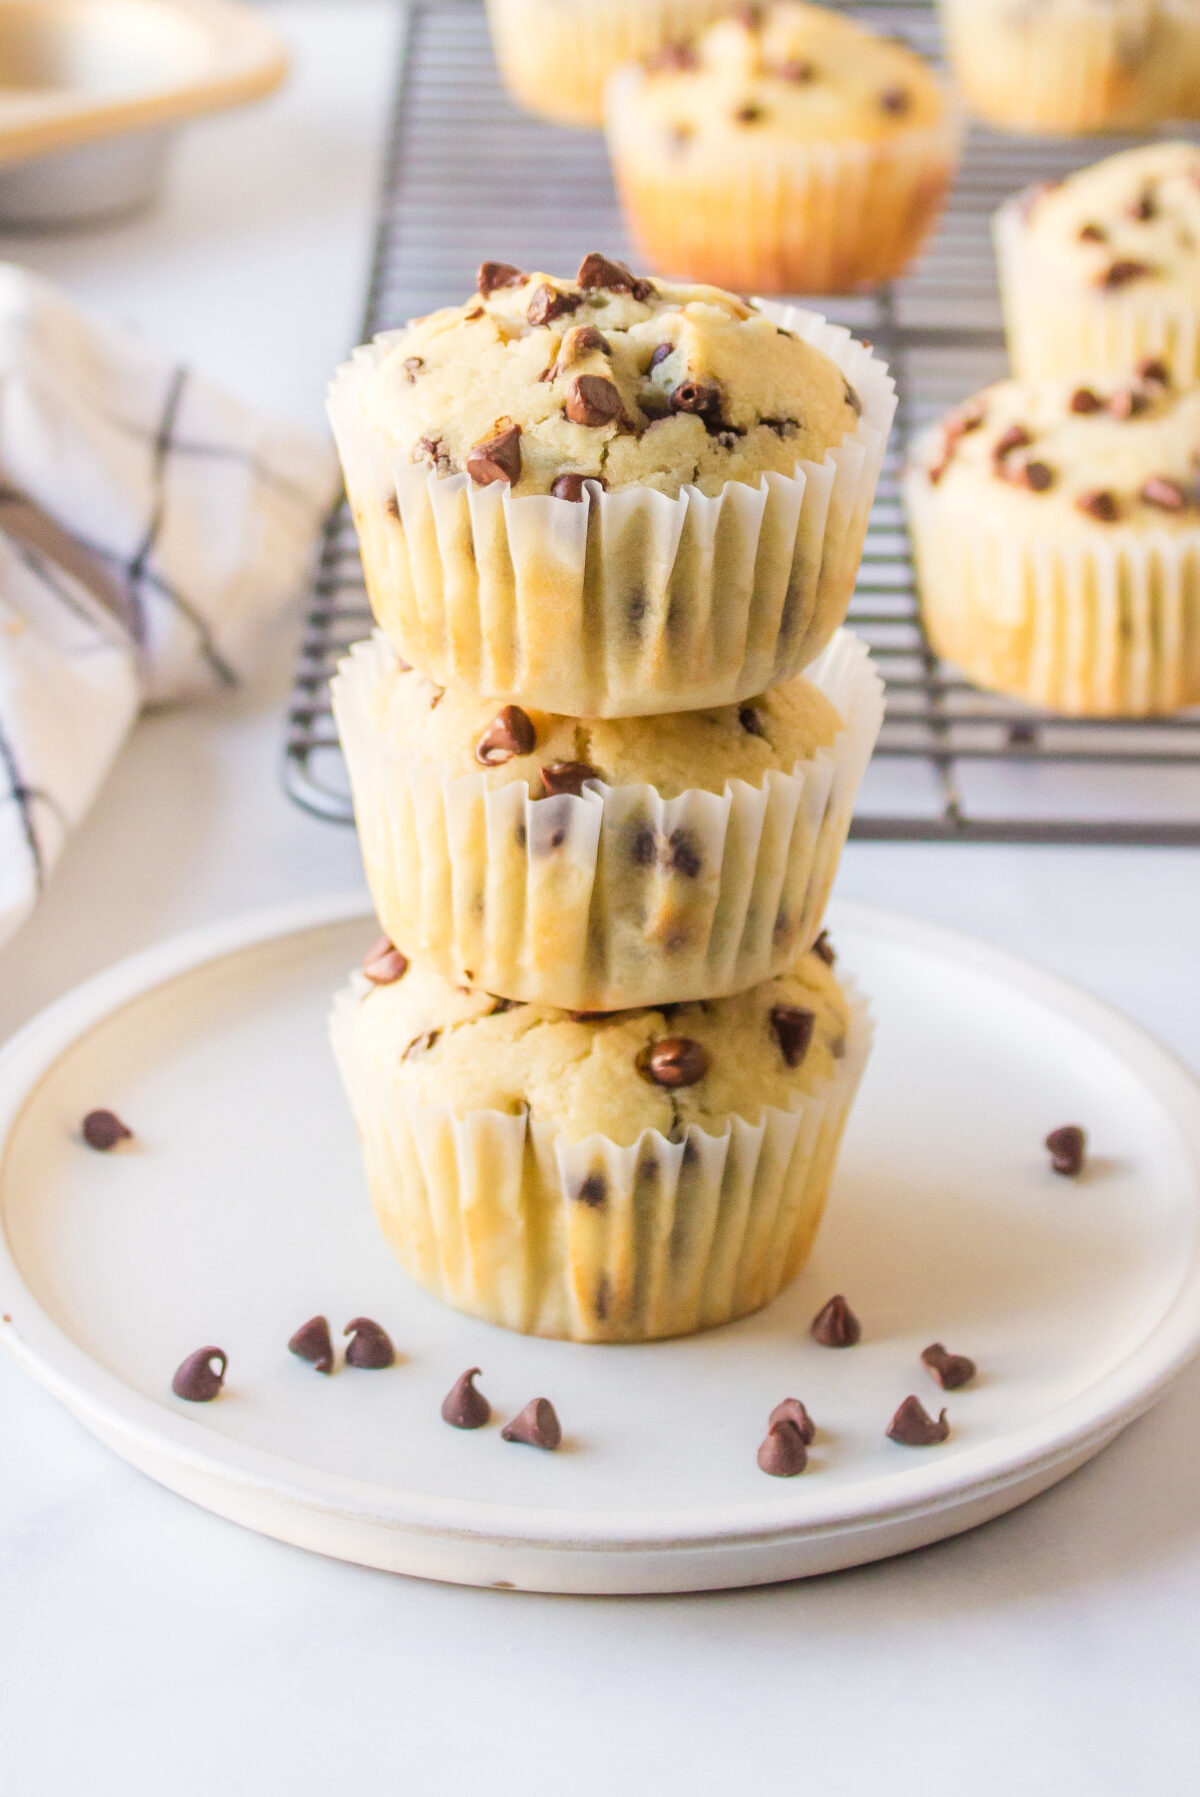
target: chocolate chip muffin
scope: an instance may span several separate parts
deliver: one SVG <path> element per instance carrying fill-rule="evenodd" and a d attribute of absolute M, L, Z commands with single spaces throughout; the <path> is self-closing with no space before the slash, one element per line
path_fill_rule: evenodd
<path fill-rule="evenodd" d="M 1200 14 L 1192 0 L 940 0 L 954 76 L 973 110 L 992 123 L 1015 131 L 1069 134 L 1144 129 L 1174 118 L 1195 116 L 1200 105 Z"/>
<path fill-rule="evenodd" d="M 1148 357 L 1162 361 L 1182 386 L 1200 379 L 1200 147 L 1164 141 L 1122 153 L 1075 174 L 1062 183 L 1029 190 L 1002 208 L 997 218 L 996 239 L 1013 371 L 1025 380 L 1064 375 L 1075 369 L 1120 376 Z"/>
<path fill-rule="evenodd" d="M 604 88 L 614 69 L 683 39 L 728 9 L 729 0 L 487 0 L 488 16 L 497 63 L 510 94 L 523 108 L 560 123 L 595 126 L 602 122 Z"/>
<path fill-rule="evenodd" d="M 906 487 L 926 627 L 934 647 L 981 683 L 1069 714 L 1142 716 L 1168 712 L 1200 700 L 1200 495 L 1197 490 L 1196 444 L 1200 442 L 1200 390 L 1178 391 L 1163 364 L 1150 360 L 1119 383 L 1110 378 L 999 384 L 978 395 L 919 444 Z"/>
<path fill-rule="evenodd" d="M 453 980 L 514 998 L 591 1010 L 714 996 L 745 988 L 788 966 L 818 933 L 859 784 L 881 721 L 883 692 L 862 644 L 841 632 L 814 670 L 740 705 L 622 721 L 579 720 L 443 688 L 399 661 L 384 638 L 356 647 L 334 684 L 334 707 L 347 759 L 368 880 L 380 919 L 394 941 Z"/>
<path fill-rule="evenodd" d="M 957 128 L 935 75 L 910 51 L 824 8 L 779 0 L 774 5 L 746 8 L 712 26 L 692 44 L 674 45 L 641 68 L 620 72 L 609 89 L 607 124 L 614 169 L 631 230 L 652 265 L 751 292 L 839 292 L 897 276 L 915 255 L 937 215 L 957 157 Z"/>
<path fill-rule="evenodd" d="M 594 253 L 572 281 L 485 262 L 473 298 L 376 340 L 338 374 L 329 401 L 375 614 L 399 653 L 439 682 L 576 716 L 642 715 L 746 700 L 813 661 L 846 613 L 894 401 L 893 383 L 867 350 L 810 313 L 765 311 L 720 290 L 653 283 Z"/>
<path fill-rule="evenodd" d="M 521 1332 L 589 1341 L 631 1341 L 687 1333 L 744 1315 L 769 1301 L 802 1265 L 820 1218 L 841 1133 L 869 1045 L 865 1013 L 837 982 L 824 944 L 782 976 L 731 999 L 584 1017 L 459 988 L 415 964 L 383 984 L 359 976 L 335 1005 L 332 1037 L 365 1148 L 368 1184 L 389 1243 L 412 1278 L 458 1308 Z"/>

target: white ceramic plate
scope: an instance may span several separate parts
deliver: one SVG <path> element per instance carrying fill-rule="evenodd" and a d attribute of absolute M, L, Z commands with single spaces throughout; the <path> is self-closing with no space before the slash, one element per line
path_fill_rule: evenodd
<path fill-rule="evenodd" d="M 836 908 L 831 928 L 842 961 L 873 999 L 879 1035 L 815 1256 L 800 1280 L 760 1317 L 691 1340 L 636 1348 L 581 1346 L 519 1338 L 455 1315 L 408 1284 L 377 1238 L 324 1032 L 327 1001 L 374 931 L 358 897 L 230 923 L 150 951 L 72 993 L 26 1029 L 0 1058 L 0 1339 L 101 1438 L 164 1485 L 253 1528 L 331 1555 L 444 1580 L 555 1591 L 648 1592 L 760 1583 L 835 1569 L 922 1545 L 997 1515 L 1065 1476 L 1157 1397 L 1200 1343 L 1200 1090 L 1160 1047 L 1096 1002 L 1017 960 L 926 925 L 855 905 Z M 317 1310 L 336 1326 L 362 1312 L 386 1324 L 403 1355 L 395 1369 L 321 1377 L 284 1350 L 290 1332 Z M 822 1427 L 808 1473 L 788 1482 L 765 1478 L 754 1461 L 769 1410 L 785 1394 L 803 1398 Z M 954 1434 L 943 1448 L 907 1451 L 883 1438 L 890 1413 L 909 1391 L 948 1407 Z M 171 1373 L 187 1351 L 212 1341 L 229 1353 L 229 1382 L 217 1403 L 192 1407 L 170 1395 Z M 536 1394 L 555 1401 L 568 1437 L 557 1455 L 501 1442 L 498 1423 Z M 476 1362 L 499 1420 L 474 1435 L 444 1426 L 439 1402 L 459 1371 Z M 808 1339 L 811 1314 L 839 1289 L 864 1320 L 863 1345 L 833 1353 Z M 1094 1158 L 1082 1181 L 1055 1178 L 1040 1147 L 1047 1129 L 1072 1120 L 1088 1127 Z M 979 1361 L 978 1383 L 942 1398 L 918 1360 L 933 1338 Z M 106 1157 L 79 1143 L 78 1120 L 92 1107 L 111 1106 L 137 1130 L 136 1146 Z"/>

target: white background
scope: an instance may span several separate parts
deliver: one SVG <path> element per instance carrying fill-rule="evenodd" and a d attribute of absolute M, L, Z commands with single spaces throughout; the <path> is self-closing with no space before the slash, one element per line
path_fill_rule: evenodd
<path fill-rule="evenodd" d="M 815 1790 L 829 1797 L 1100 1797 L 1195 1792 L 1200 1785 L 1200 1368 L 1091 1467 L 1027 1509 L 972 1535 L 887 1565 L 787 1588 L 657 1601 L 550 1599 L 426 1586 L 317 1560 L 225 1524 L 159 1490 L 103 1450 L 7 1360 L 0 1364 L 0 1792 L 3 1797 L 300 1797 L 323 1791 L 665 1797 Z M 356 333 L 396 12 L 378 0 L 297 0 L 268 7 L 295 47 L 294 81 L 266 105 L 195 127 L 184 138 L 165 205 L 118 229 L 0 242 L 0 254 L 25 260 L 276 412 L 319 426 L 324 379 Z M 288 649 L 282 645 L 277 689 L 143 722 L 30 925 L 0 958 L 0 1038 L 77 979 L 152 941 L 234 910 L 345 886 L 359 877 L 352 834 L 308 820 L 282 797 L 277 774 Z M 1105 994 L 1200 1068 L 1200 853 L 855 845 L 847 853 L 839 889 L 977 931 Z"/>

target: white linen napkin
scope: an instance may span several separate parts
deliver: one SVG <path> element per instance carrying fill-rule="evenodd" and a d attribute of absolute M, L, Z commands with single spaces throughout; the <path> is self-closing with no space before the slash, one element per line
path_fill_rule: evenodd
<path fill-rule="evenodd" d="M 316 530 L 336 490 L 333 454 L 314 437 L 273 425 L 126 331 L 83 314 L 51 285 L 19 266 L 0 264 L 0 943 L 31 911 L 72 830 L 89 807 L 141 705 L 190 697 L 235 685 L 252 670 L 265 625 L 299 589 L 310 564 Z"/>

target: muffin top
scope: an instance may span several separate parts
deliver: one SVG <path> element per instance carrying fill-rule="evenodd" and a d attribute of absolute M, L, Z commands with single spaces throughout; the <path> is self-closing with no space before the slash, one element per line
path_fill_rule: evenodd
<path fill-rule="evenodd" d="M 744 145 L 758 141 L 817 142 L 871 142 L 939 124 L 945 112 L 943 95 L 931 71 L 907 47 L 872 34 L 843 15 L 795 0 L 778 0 L 770 6 L 747 7 L 710 27 L 695 43 L 671 46 L 651 61 L 636 93 L 640 112 L 660 122 L 667 147 L 683 153 L 693 139 L 728 141 L 744 153 Z"/>
<path fill-rule="evenodd" d="M 919 462 L 945 502 L 976 510 L 982 501 L 993 516 L 1025 534 L 1046 527 L 1056 532 L 1108 530 L 1118 524 L 1194 531 L 1200 523 L 1196 454 L 1200 441 L 1200 390 L 1173 390 L 1164 366 L 1154 360 L 1143 362 L 1130 380 L 1005 381 L 988 388 L 951 415 L 919 452 Z"/>
<path fill-rule="evenodd" d="M 358 1047 L 384 1076 L 416 1104 L 448 1105 L 459 1118 L 481 1109 L 520 1114 L 563 1131 L 572 1142 L 598 1132 L 627 1147 L 649 1128 L 678 1142 L 690 1124 L 720 1135 L 733 1114 L 757 1122 L 764 1105 L 787 1110 L 831 1075 L 846 1049 L 850 1011 L 824 953 L 813 949 L 790 972 L 735 997 L 587 1016 L 494 998 L 486 993 L 453 985 L 426 967 L 412 964 L 390 984 L 361 983 L 354 1025 Z"/>
<path fill-rule="evenodd" d="M 610 785 L 651 784 L 668 800 L 693 787 L 718 793 L 735 777 L 758 787 L 771 768 L 787 772 L 833 741 L 843 721 L 819 689 L 800 676 L 747 703 L 686 713 L 615 720 L 580 720 L 479 698 L 455 689 L 444 689 L 395 658 L 372 692 L 372 715 L 385 740 L 419 761 L 444 763 L 453 775 L 483 774 L 490 789 L 526 780 L 533 798 L 580 790 L 589 777 Z"/>
<path fill-rule="evenodd" d="M 1200 300 L 1200 147 L 1184 143 L 1156 143 L 1118 154 L 1075 174 L 1056 186 L 1032 190 L 1018 202 L 1024 213 L 1023 238 L 1027 254 L 1036 257 L 1040 275 L 1106 296 L 1156 297 L 1169 287 L 1171 296 Z"/>
<path fill-rule="evenodd" d="M 476 484 L 504 483 L 517 493 L 581 500 L 583 479 L 596 479 L 609 490 L 647 485 L 674 497 L 688 483 L 714 495 L 730 480 L 756 484 L 767 470 L 790 475 L 800 459 L 817 462 L 855 430 L 862 403 L 829 357 L 760 314 L 751 303 L 715 288 L 651 283 L 597 254 L 588 255 L 573 281 L 484 262 L 473 299 L 416 321 L 390 339 L 362 397 L 368 421 L 412 458 L 446 474 L 464 471 Z"/>

